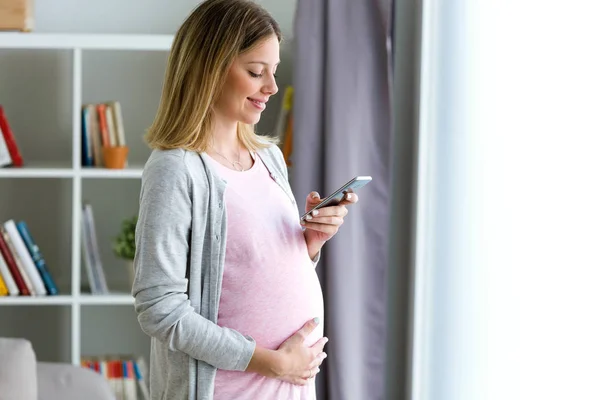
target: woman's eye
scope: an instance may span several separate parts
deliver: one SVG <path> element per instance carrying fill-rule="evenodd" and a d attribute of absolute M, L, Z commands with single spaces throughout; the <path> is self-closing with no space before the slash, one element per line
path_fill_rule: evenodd
<path fill-rule="evenodd" d="M 249 71 L 250 76 L 254 78 L 258 78 L 262 77 L 262 74 L 257 74 L 251 71 Z"/>

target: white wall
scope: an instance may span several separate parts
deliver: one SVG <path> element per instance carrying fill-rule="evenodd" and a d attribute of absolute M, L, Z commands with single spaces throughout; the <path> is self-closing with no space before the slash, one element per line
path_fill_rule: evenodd
<path fill-rule="evenodd" d="M 68 166 L 71 160 L 71 56 L 69 52 L 48 50 L 38 51 L 0 50 L 0 102 L 4 107 L 26 162 L 58 162 Z M 150 153 L 142 140 L 142 135 L 151 122 L 158 104 L 167 54 L 162 52 L 83 51 L 83 102 L 98 102 L 115 99 L 122 103 L 131 164 L 142 164 Z M 173 34 L 191 10 L 197 5 L 198 1 L 120 0 L 95 1 L 65 0 L 36 0 L 34 4 L 35 32 L 88 33 L 136 33 Z M 26 220 L 47 261 L 48 265 L 63 293 L 70 292 L 71 234 L 71 184 L 69 180 L 53 179 L 2 179 L 0 183 L 0 221 L 12 218 Z M 91 201 L 95 211 L 103 262 L 111 290 L 127 290 L 127 277 L 123 262 L 112 254 L 109 241 L 117 234 L 122 219 L 136 213 L 140 186 L 138 180 L 83 180 L 83 199 Z M 58 306 L 35 309 L 1 306 L 0 311 L 0 335 L 29 337 L 40 352 L 41 360 L 70 361 L 69 336 L 69 308 Z M 104 352 L 142 352 L 147 350 L 148 342 L 136 325 L 133 312 L 127 307 L 111 308 L 96 306 L 82 308 L 82 354 Z M 292 26 L 295 0 L 259 0 L 279 22 L 285 37 L 291 42 Z M 272 129 L 282 96 L 275 96 L 256 130 L 266 134 Z M 289 45 L 282 47 L 279 84 L 282 88 L 291 81 L 291 54 Z M 118 337 L 122 329 L 132 334 L 122 340 Z M 111 325 L 112 316 L 119 322 Z"/>

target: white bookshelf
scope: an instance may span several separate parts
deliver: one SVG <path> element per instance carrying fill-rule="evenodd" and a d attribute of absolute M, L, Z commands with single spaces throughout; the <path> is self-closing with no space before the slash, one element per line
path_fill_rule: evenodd
<path fill-rule="evenodd" d="M 86 311 L 88 306 L 124 306 L 132 308 L 133 299 L 129 293 L 112 293 L 108 295 L 92 295 L 81 292 L 82 275 L 81 254 L 81 221 L 82 187 L 88 180 L 137 179 L 141 177 L 143 165 L 133 164 L 122 170 L 113 170 L 81 166 L 81 111 L 83 86 L 82 77 L 82 60 L 90 51 L 99 50 L 140 51 L 169 51 L 173 39 L 172 35 L 134 35 L 96 34 L 53 34 L 8 32 L 0 34 L 0 51 L 13 50 L 34 52 L 39 50 L 68 52 L 70 56 L 70 76 L 72 126 L 71 160 L 66 162 L 29 162 L 24 154 L 26 166 L 21 168 L 0 168 L 0 179 L 57 179 L 70 181 L 71 187 L 70 207 L 71 207 L 70 291 L 56 296 L 21 297 L 0 297 L 0 307 L 35 306 L 64 306 L 70 308 L 70 355 L 72 364 L 79 365 L 82 352 L 82 313 Z M 19 143 L 18 133 L 15 134 Z"/>

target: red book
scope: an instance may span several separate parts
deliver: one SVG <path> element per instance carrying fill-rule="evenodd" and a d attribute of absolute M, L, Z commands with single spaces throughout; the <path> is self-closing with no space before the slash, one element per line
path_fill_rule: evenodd
<path fill-rule="evenodd" d="M 4 258 L 7 265 L 20 292 L 22 296 L 27 296 L 31 295 L 24 280 L 19 271 L 18 267 L 14 258 L 4 239 L 2 234 L 0 232 L 0 253 Z"/>
<path fill-rule="evenodd" d="M 17 145 L 12 131 L 10 127 L 7 119 L 5 115 L 3 107 L 0 104 L 0 129 L 4 138 L 8 150 L 11 157 L 13 166 L 19 167 L 23 166 L 23 160 Z"/>
<path fill-rule="evenodd" d="M 102 145 L 104 147 L 110 147 L 110 140 L 108 130 L 108 124 L 106 118 L 106 105 L 102 103 L 97 105 L 97 112 Z"/>

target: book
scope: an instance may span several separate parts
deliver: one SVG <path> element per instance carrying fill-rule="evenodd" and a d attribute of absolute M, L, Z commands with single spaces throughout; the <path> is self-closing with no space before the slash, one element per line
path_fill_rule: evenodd
<path fill-rule="evenodd" d="M 109 135 L 110 145 L 112 147 L 117 146 L 117 135 L 114 117 L 113 114 L 113 109 L 111 105 L 105 104 L 104 111 L 105 109 L 105 117 L 107 126 L 107 130 Z"/>
<path fill-rule="evenodd" d="M 93 166 L 99 167 L 103 166 L 102 141 L 99 124 L 97 108 L 95 104 L 85 104 L 83 107 L 86 111 L 85 127 L 86 131 L 90 138 L 92 153 Z"/>
<path fill-rule="evenodd" d="M 95 223 L 91 204 L 84 204 L 82 211 L 82 233 L 83 237 L 82 244 L 84 252 L 86 270 L 91 289 L 93 294 L 107 294 L 109 293 L 101 259 L 96 234 Z"/>
<path fill-rule="evenodd" d="M 19 287 L 22 295 L 34 296 L 36 293 L 29 277 L 27 274 L 19 256 L 12 242 L 10 237 L 0 223 L 0 232 L 2 239 L 8 250 L 7 252 L 3 254 L 16 280 L 18 276 L 23 284 L 23 287 Z M 14 265 L 14 269 L 10 267 Z M 18 280 L 16 284 L 20 284 Z"/>
<path fill-rule="evenodd" d="M 140 391 L 144 400 L 150 400 L 150 396 L 148 382 L 148 369 L 144 357 L 138 357 L 135 361 L 134 368 Z"/>
<path fill-rule="evenodd" d="M 81 143 L 82 147 L 81 152 L 81 158 L 82 156 L 81 165 L 84 166 L 92 166 L 94 162 L 93 158 L 94 158 L 91 133 L 90 128 L 90 112 L 89 108 L 82 107 L 82 119 L 81 123 L 82 133 L 82 139 Z"/>
<path fill-rule="evenodd" d="M 5 296 L 7 296 L 9 293 L 1 272 L 0 270 L 0 297 Z"/>
<path fill-rule="evenodd" d="M 23 166 L 23 159 L 14 137 L 13 133 L 11 129 L 4 111 L 4 109 L 0 104 L 0 132 L 2 135 L 7 148 L 12 160 L 12 166 L 19 167 Z"/>
<path fill-rule="evenodd" d="M 89 231 L 88 223 L 84 212 L 82 212 L 81 222 L 82 240 L 82 251 L 84 258 L 84 264 L 86 271 L 90 288 L 92 294 L 96 295 L 103 294 L 99 286 L 98 279 L 94 271 L 95 267 L 94 268 L 95 262 L 94 255 L 92 249 L 91 239 L 91 235 Z"/>
<path fill-rule="evenodd" d="M 43 282 L 42 278 L 28 250 L 16 226 L 15 222 L 11 219 L 4 223 L 4 228 L 9 236 L 18 257 L 21 261 L 25 271 L 31 281 L 32 286 L 36 295 L 40 295 L 43 296 L 49 294 Z"/>
<path fill-rule="evenodd" d="M 106 111 L 105 113 L 106 105 L 104 104 L 97 104 L 96 107 L 99 124 L 99 128 L 101 140 L 102 147 L 108 147 L 112 146 L 110 136 L 108 129 L 108 126 L 106 118 Z"/>
<path fill-rule="evenodd" d="M 119 101 L 111 101 L 106 104 L 112 109 L 112 115 L 114 119 L 114 124 L 116 133 L 117 141 L 117 146 L 126 146 L 125 134 L 124 129 L 123 119 L 121 106 Z"/>
<path fill-rule="evenodd" d="M 32 295 L 25 280 L 21 274 L 20 270 L 4 237 L 4 233 L 3 229 L 0 229 L 0 254 L 5 262 L 8 269 L 16 284 L 20 294 L 26 296 Z"/>
<path fill-rule="evenodd" d="M 25 221 L 19 221 L 16 225 L 18 231 L 40 275 L 49 295 L 58 295 L 58 290 L 46 264 L 45 260 L 38 246 L 34 241 L 32 236 Z"/>
<path fill-rule="evenodd" d="M 14 296 L 19 295 L 20 291 L 8 266 L 1 251 L 0 254 L 0 274 L 4 280 L 4 282 L 7 288 L 9 295 Z M 2 241 L 2 238 L 0 234 L 0 241 Z"/>
<path fill-rule="evenodd" d="M 148 387 L 142 377 L 142 373 L 137 364 L 135 357 L 131 355 L 104 355 L 102 356 L 97 356 L 81 357 L 80 364 L 83 368 L 87 368 L 96 372 L 106 380 L 112 392 L 116 399 L 125 400 L 137 400 L 140 391 L 142 399 L 150 400 Z M 140 356 L 137 360 L 142 360 Z"/>
<path fill-rule="evenodd" d="M 0 128 L 0 167 L 3 167 L 12 165 L 12 159 L 11 157 L 3 135 L 1 127 Z"/>

